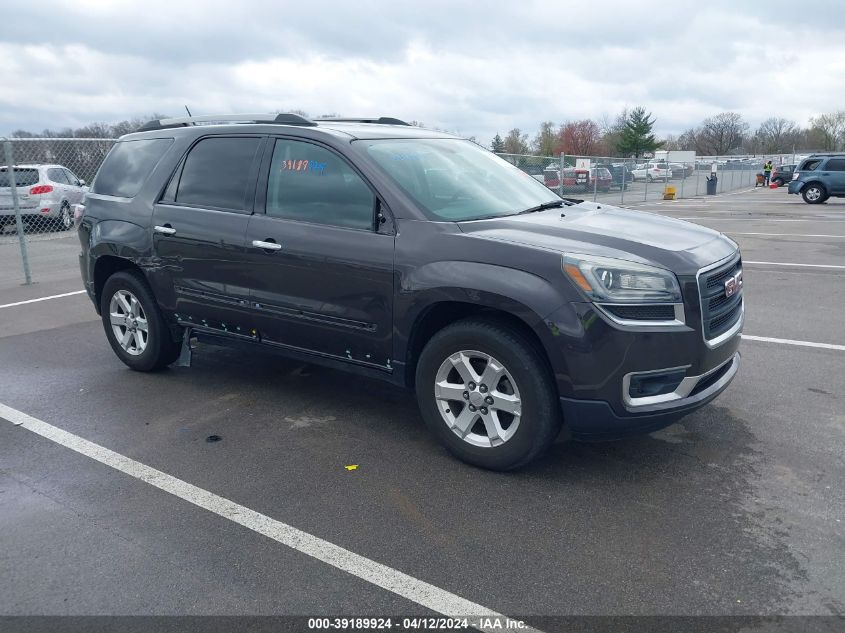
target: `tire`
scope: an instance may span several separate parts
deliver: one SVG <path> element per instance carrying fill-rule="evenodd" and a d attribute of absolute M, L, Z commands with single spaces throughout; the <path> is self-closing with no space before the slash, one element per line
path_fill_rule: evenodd
<path fill-rule="evenodd" d="M 776 183 L 778 187 L 780 187 L 784 186 L 784 180 L 781 178 L 776 178 L 774 181 L 775 185 Z"/>
<path fill-rule="evenodd" d="M 652 183 L 654 180 L 651 174 L 648 174 L 646 177 L 647 182 Z"/>
<path fill-rule="evenodd" d="M 56 230 L 61 231 L 66 231 L 71 229 L 74 223 L 73 215 L 69 206 L 66 202 L 61 205 L 59 217 L 55 221 Z"/>
<path fill-rule="evenodd" d="M 152 371 L 163 368 L 176 360 L 180 351 L 180 345 L 172 339 L 170 332 L 150 288 L 139 272 L 120 271 L 108 278 L 104 285 L 100 300 L 101 316 L 107 339 L 118 358 L 131 369 L 138 371 Z M 131 335 L 122 344 L 118 337 L 118 333 Z M 146 332 L 142 327 L 145 320 Z M 111 322 L 114 315 L 115 323 Z"/>
<path fill-rule="evenodd" d="M 560 431 L 561 419 L 556 389 L 542 354 L 519 332 L 493 320 L 471 318 L 451 324 L 433 336 L 421 353 L 416 372 L 416 391 L 419 408 L 428 428 L 453 455 L 470 464 L 491 470 L 506 471 L 526 465 L 547 450 Z M 485 377 L 485 370 L 496 372 L 492 382 Z"/>
<path fill-rule="evenodd" d="M 823 185 L 816 183 L 811 183 L 803 188 L 802 193 L 802 197 L 807 204 L 819 204 L 824 202 L 827 200 L 828 196 L 827 192 Z"/>

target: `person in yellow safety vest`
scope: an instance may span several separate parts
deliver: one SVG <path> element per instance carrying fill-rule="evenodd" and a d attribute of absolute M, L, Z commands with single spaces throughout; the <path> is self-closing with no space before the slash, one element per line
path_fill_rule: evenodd
<path fill-rule="evenodd" d="M 768 187 L 770 183 L 770 178 L 773 167 L 773 164 L 771 160 L 769 160 L 763 165 L 764 180 L 765 186 Z"/>

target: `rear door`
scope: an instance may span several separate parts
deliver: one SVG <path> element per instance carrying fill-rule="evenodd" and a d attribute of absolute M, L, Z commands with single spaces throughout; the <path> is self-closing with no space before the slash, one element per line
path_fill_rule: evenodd
<path fill-rule="evenodd" d="M 825 181 L 829 182 L 830 186 L 830 193 L 840 195 L 845 194 L 845 157 L 840 158 L 830 158 L 822 171 Z"/>
<path fill-rule="evenodd" d="M 158 269 L 152 276 L 157 287 L 156 294 L 164 308 L 175 313 L 178 321 L 201 328 L 247 335 L 250 330 L 249 305 L 249 272 L 245 266 L 244 237 L 253 205 L 256 178 L 264 137 L 258 135 L 207 136 L 194 143 L 175 171 L 160 201 L 155 205 L 152 232 L 153 246 Z"/>
<path fill-rule="evenodd" d="M 246 240 L 250 272 L 251 296 L 257 310 L 258 330 L 266 342 L 383 369 L 391 368 L 394 235 L 391 221 L 377 222 L 380 205 L 376 192 L 358 171 L 332 148 L 300 139 L 276 138 L 266 152 L 258 189 L 259 204 L 249 223 Z"/>
<path fill-rule="evenodd" d="M 63 168 L 66 176 L 70 184 L 71 189 L 68 196 L 71 203 L 81 203 L 85 193 L 81 182 L 77 176 L 67 168 Z"/>

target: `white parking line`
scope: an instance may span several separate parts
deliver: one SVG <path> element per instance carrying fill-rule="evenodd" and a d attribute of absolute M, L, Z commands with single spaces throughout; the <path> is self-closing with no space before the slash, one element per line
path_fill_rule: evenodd
<path fill-rule="evenodd" d="M 845 345 L 830 344 L 777 338 L 756 336 L 742 334 L 741 337 L 744 340 L 775 343 L 787 345 L 791 345 L 845 351 Z"/>
<path fill-rule="evenodd" d="M 721 217 L 713 215 L 705 216 L 685 216 L 674 218 L 681 220 L 698 220 L 721 221 L 767 222 L 827 222 L 840 223 L 845 222 L 845 218 L 841 219 L 833 218 L 808 218 L 804 219 L 792 218 L 778 218 L 756 217 Z"/>
<path fill-rule="evenodd" d="M 845 235 L 817 234 L 794 234 L 772 233 L 748 232 L 739 232 L 729 231 L 728 234 L 731 235 L 763 236 L 775 236 L 798 237 L 834 238 L 845 238 Z"/>
<path fill-rule="evenodd" d="M 25 429 L 202 508 L 352 575 L 448 617 L 468 617 L 480 631 L 499 631 L 499 627 L 485 628 L 479 625 L 479 618 L 493 618 L 501 623 L 501 629 L 506 628 L 506 617 L 490 609 L 327 541 L 191 484 L 0 403 L 0 416 L 15 425 Z M 537 631 L 527 627 L 521 631 Z"/>
<path fill-rule="evenodd" d="M 84 289 L 79 291 L 76 291 L 33 299 L 0 305 L 0 309 L 18 306 L 28 304 L 50 300 L 70 296 L 82 294 L 86 292 Z"/>
<path fill-rule="evenodd" d="M 845 265 L 831 265 L 795 263 L 760 261 L 743 260 L 743 264 L 780 266 L 797 267 L 824 268 L 827 269 L 845 269 Z"/>

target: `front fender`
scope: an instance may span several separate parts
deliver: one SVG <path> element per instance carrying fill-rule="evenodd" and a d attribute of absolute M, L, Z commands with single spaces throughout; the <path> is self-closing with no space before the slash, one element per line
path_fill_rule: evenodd
<path fill-rule="evenodd" d="M 576 311 L 567 308 L 571 305 L 561 290 L 542 277 L 520 270 L 490 264 L 460 261 L 440 261 L 411 269 L 400 280 L 395 305 L 396 335 L 394 339 L 394 358 L 406 364 L 410 338 L 417 324 L 429 309 L 441 302 L 458 302 L 505 312 L 519 319 L 537 335 L 555 372 L 565 372 L 564 359 L 558 348 L 562 326 L 576 334 L 581 328 Z M 558 317 L 553 324 L 545 322 L 544 318 L 555 311 L 571 313 L 571 323 Z"/>

